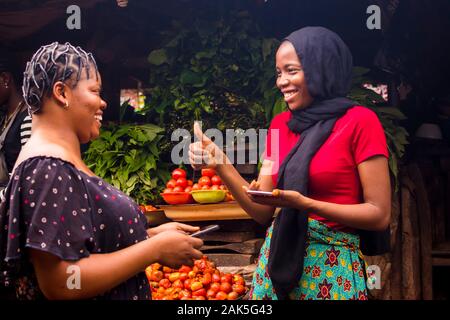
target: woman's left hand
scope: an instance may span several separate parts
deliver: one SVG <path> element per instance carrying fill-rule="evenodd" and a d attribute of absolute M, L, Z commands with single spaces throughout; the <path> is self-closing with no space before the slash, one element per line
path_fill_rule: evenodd
<path fill-rule="evenodd" d="M 265 205 L 276 207 L 286 207 L 295 208 L 301 210 L 308 209 L 310 201 L 310 199 L 304 196 L 300 193 L 296 191 L 292 190 L 286 190 L 274 189 L 272 192 L 273 196 L 272 197 L 253 195 L 247 194 L 248 196 L 253 202 Z M 249 187 L 243 186 L 244 190 L 259 190 L 258 183 L 252 182 Z"/>
<path fill-rule="evenodd" d="M 175 222 L 169 222 L 153 228 L 147 229 L 147 232 L 150 237 L 158 234 L 165 231 L 174 230 L 185 234 L 189 234 L 198 231 L 200 228 L 181 223 Z"/>

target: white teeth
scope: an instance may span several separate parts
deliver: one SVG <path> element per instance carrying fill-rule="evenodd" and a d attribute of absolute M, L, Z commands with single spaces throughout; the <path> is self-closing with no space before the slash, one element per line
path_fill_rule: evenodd
<path fill-rule="evenodd" d="M 287 92 L 284 94 L 285 98 L 288 98 L 295 94 L 297 91 L 292 91 L 294 92 Z"/>
<path fill-rule="evenodd" d="M 102 120 L 102 116 L 100 115 L 95 115 L 94 118 L 99 121 L 101 122 Z"/>

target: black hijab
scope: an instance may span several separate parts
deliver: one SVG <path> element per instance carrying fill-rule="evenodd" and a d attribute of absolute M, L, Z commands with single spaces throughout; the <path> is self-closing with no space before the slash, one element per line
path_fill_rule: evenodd
<path fill-rule="evenodd" d="M 350 89 L 352 73 L 352 56 L 347 46 L 337 34 L 323 27 L 305 27 L 290 34 L 285 40 L 292 43 L 301 62 L 308 90 L 314 101 L 306 109 L 292 110 L 292 119 L 287 123 L 290 130 L 301 135 L 299 140 L 281 164 L 276 188 L 288 190 L 295 190 L 304 195 L 308 196 L 308 186 L 309 170 L 311 159 L 329 136 L 336 120 L 346 113 L 348 109 L 357 104 L 345 97 Z M 289 293 L 298 285 L 303 269 L 303 263 L 308 225 L 308 213 L 291 208 L 283 208 L 275 220 L 272 236 L 268 266 L 269 274 L 278 298 L 286 299 Z"/>

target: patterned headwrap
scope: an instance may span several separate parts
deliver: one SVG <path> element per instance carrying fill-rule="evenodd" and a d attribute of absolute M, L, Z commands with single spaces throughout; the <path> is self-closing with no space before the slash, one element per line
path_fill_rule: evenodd
<path fill-rule="evenodd" d="M 25 70 L 22 90 L 24 100 L 27 105 L 30 114 L 39 113 L 42 106 L 43 98 L 50 95 L 54 84 L 59 81 L 63 82 L 68 84 L 69 80 L 72 87 L 76 86 L 81 77 L 83 69 L 86 73 L 87 79 L 89 79 L 90 73 L 90 69 L 93 65 L 98 78 L 98 67 L 92 54 L 85 51 L 82 48 L 73 46 L 69 43 L 61 44 L 55 42 L 49 45 L 43 46 L 33 55 L 32 59 L 28 62 Z"/>

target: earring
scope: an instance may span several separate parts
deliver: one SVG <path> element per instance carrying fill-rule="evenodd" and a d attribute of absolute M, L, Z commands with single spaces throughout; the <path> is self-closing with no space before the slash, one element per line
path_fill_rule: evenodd
<path fill-rule="evenodd" d="M 67 101 L 65 101 L 65 103 L 64 108 L 67 109 L 69 108 L 69 105 Z"/>

